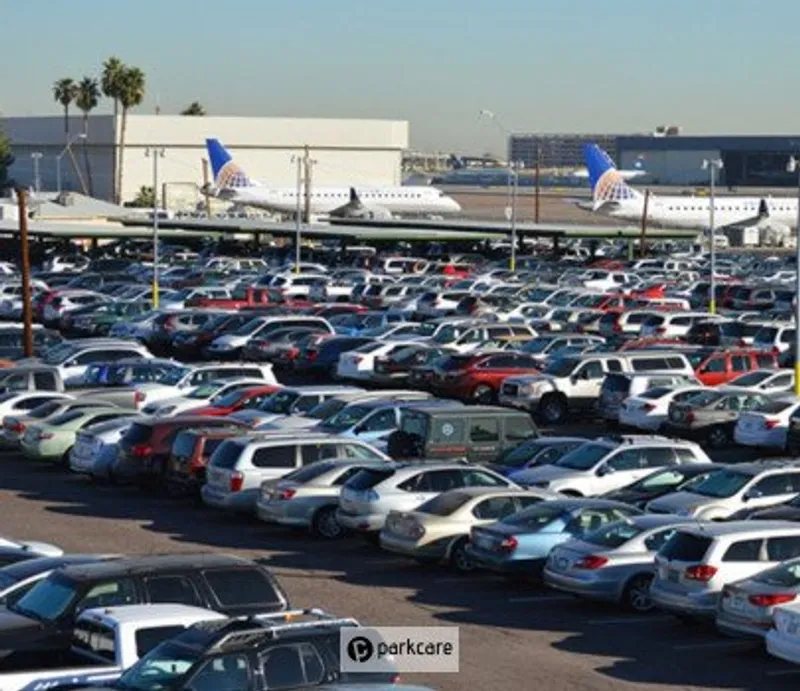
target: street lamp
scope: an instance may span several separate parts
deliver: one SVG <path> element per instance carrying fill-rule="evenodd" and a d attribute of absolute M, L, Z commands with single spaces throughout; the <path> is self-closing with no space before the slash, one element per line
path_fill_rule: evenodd
<path fill-rule="evenodd" d="M 41 191 L 40 167 L 39 166 L 40 161 L 43 155 L 42 153 L 37 151 L 38 152 L 32 152 L 30 155 L 33 161 L 34 175 L 34 188 L 37 193 Z"/>
<path fill-rule="evenodd" d="M 710 259 L 711 274 L 710 283 L 709 310 L 709 314 L 716 314 L 716 256 L 715 233 L 715 194 L 716 172 L 724 167 L 722 159 L 704 159 L 702 163 L 702 170 L 709 170 L 710 178 L 710 194 L 709 217 Z"/>
<path fill-rule="evenodd" d="M 158 160 L 165 157 L 165 148 L 155 148 L 146 147 L 144 156 L 153 158 L 153 203 L 152 210 L 153 244 L 153 268 L 152 291 L 152 303 L 153 309 L 158 309 L 159 305 L 159 257 L 158 234 L 159 210 L 158 197 L 159 184 L 158 173 Z"/>
<path fill-rule="evenodd" d="M 61 160 L 66 153 L 69 152 L 73 143 L 80 139 L 86 139 L 86 133 L 79 133 L 68 140 L 66 145 L 62 151 L 56 156 L 57 189 L 58 193 L 60 194 L 62 190 L 61 173 Z"/>
<path fill-rule="evenodd" d="M 787 165 L 787 172 L 792 173 L 798 172 L 798 222 L 796 232 L 796 262 L 795 271 L 796 275 L 795 288 L 795 313 L 794 317 L 795 327 L 794 384 L 794 391 L 795 395 L 800 396 L 800 160 L 794 156 L 791 156 Z"/>
<path fill-rule="evenodd" d="M 507 163 L 508 169 L 508 192 L 509 208 L 507 212 L 507 217 L 510 223 L 511 245 L 510 270 L 515 272 L 516 260 L 516 245 L 517 193 L 519 181 L 518 165 L 517 162 L 511 160 L 511 153 L 509 150 Z M 483 109 L 479 112 L 480 116 L 491 120 L 500 129 L 510 142 L 511 132 L 501 121 L 496 113 L 489 110 Z"/>

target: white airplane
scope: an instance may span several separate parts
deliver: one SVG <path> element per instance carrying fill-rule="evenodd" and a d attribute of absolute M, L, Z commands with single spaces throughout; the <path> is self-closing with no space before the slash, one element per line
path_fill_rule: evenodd
<path fill-rule="evenodd" d="M 647 171 L 643 170 L 618 170 L 619 173 L 623 180 L 630 180 L 647 175 Z M 570 177 L 585 180 L 589 180 L 589 171 L 585 168 L 578 168 L 570 173 Z"/>
<path fill-rule="evenodd" d="M 323 215 L 342 218 L 389 219 L 395 214 L 434 215 L 448 215 L 460 213 L 461 207 L 456 201 L 439 190 L 429 186 L 400 186 L 373 188 L 336 187 L 317 186 L 310 190 L 310 210 L 312 215 Z M 261 208 L 276 212 L 295 214 L 297 207 L 298 188 L 277 188 L 265 186 L 250 178 L 217 139 L 207 139 L 206 144 L 214 177 L 210 192 L 220 198 L 239 204 Z M 301 207 L 304 202 L 305 191 L 301 189 Z"/>
<path fill-rule="evenodd" d="M 640 222 L 644 211 L 644 195 L 629 186 L 609 155 L 595 144 L 586 144 L 583 150 L 593 196 L 592 203 L 581 202 L 579 206 L 587 210 L 630 222 Z M 715 196 L 714 224 L 717 229 L 733 226 L 787 227 L 796 229 L 798 208 L 796 198 L 780 197 Z M 678 228 L 708 230 L 710 226 L 710 196 L 662 196 L 649 194 L 647 218 L 652 224 Z"/>

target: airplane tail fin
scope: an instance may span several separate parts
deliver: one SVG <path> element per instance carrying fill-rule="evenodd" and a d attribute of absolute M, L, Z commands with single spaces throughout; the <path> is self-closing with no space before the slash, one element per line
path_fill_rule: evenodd
<path fill-rule="evenodd" d="M 593 193 L 594 209 L 596 210 L 605 204 L 640 198 L 641 193 L 633 189 L 627 184 L 608 153 L 595 144 L 584 144 L 583 151 L 590 184 Z"/>
<path fill-rule="evenodd" d="M 230 154 L 217 139 L 211 138 L 205 140 L 213 176 L 213 185 L 219 189 L 239 188 L 252 186 L 253 183 L 242 168 L 235 162 Z"/>

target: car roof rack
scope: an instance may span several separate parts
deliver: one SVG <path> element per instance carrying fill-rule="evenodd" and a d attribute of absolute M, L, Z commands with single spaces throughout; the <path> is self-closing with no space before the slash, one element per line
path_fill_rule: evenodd
<path fill-rule="evenodd" d="M 208 648 L 208 653 L 217 653 L 231 647 L 250 644 L 263 639 L 274 639 L 284 634 L 306 629 L 324 626 L 359 626 L 359 622 L 351 617 L 338 617 L 318 608 L 282 611 L 284 612 L 257 615 L 220 622 L 221 637 Z M 305 617 L 308 621 L 294 621 Z M 229 627 L 233 630 L 226 631 Z"/>

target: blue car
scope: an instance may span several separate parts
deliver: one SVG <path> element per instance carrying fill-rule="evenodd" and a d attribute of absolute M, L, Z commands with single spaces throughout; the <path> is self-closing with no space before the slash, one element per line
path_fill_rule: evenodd
<path fill-rule="evenodd" d="M 641 514 L 640 510 L 623 503 L 600 499 L 582 498 L 566 498 L 562 500 L 546 501 L 512 515 L 499 522 L 483 527 L 473 527 L 466 551 L 477 567 L 503 574 L 540 578 L 548 556 L 553 547 L 573 538 L 579 538 L 597 529 L 605 524 Z"/>

